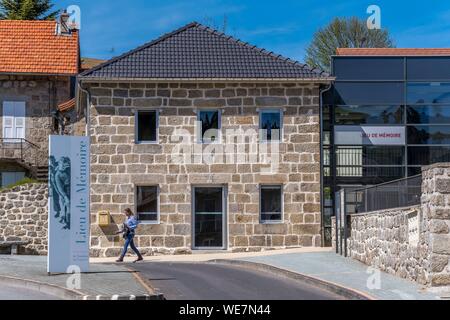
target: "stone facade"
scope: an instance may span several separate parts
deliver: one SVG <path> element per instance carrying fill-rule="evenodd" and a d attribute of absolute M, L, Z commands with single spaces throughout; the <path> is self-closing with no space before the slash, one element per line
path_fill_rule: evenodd
<path fill-rule="evenodd" d="M 163 253 L 191 253 L 191 195 L 192 185 L 225 185 L 228 191 L 228 249 L 234 251 L 257 251 L 267 249 L 306 246 L 321 246 L 320 183 L 320 146 L 319 85 L 287 83 L 90 83 L 89 88 L 92 95 L 91 118 L 91 176 L 92 256 L 117 256 L 123 241 L 112 233 L 123 220 L 121 212 L 127 207 L 135 208 L 135 185 L 157 185 L 160 189 L 160 224 L 140 225 L 137 234 L 137 243 L 146 254 Z M 270 175 L 262 174 L 261 169 L 268 166 L 257 163 L 233 164 L 215 163 L 173 164 L 172 152 L 183 142 L 173 142 L 171 137 L 177 129 L 183 129 L 193 139 L 197 120 L 196 109 L 222 109 L 222 135 L 228 129 L 259 130 L 259 109 L 270 108 L 279 108 L 283 110 L 283 141 L 280 146 L 279 167 L 276 173 Z M 260 224 L 259 209 L 259 188 L 261 184 L 283 184 L 284 198 L 284 223 L 267 225 Z M 135 110 L 155 109 L 159 111 L 159 144 L 135 144 Z M 111 213 L 113 224 L 109 227 L 98 227 L 96 213 L 104 209 Z M 200 145 L 200 154 L 209 146 Z"/>
<path fill-rule="evenodd" d="M 25 153 L 25 159 L 29 164 L 47 165 L 48 161 L 48 137 L 53 131 L 54 124 L 51 114 L 52 111 L 56 110 L 57 105 L 70 99 L 70 77 L 32 76 L 16 76 L 2 75 L 0 78 L 0 133 L 3 132 L 3 123 L 2 119 L 3 113 L 3 101 L 24 101 L 26 105 L 25 139 L 39 146 L 39 150 L 37 151 L 30 149 Z M 20 159 L 20 154 L 16 154 L 15 157 Z"/>
<path fill-rule="evenodd" d="M 47 240 L 47 235 L 48 213 L 47 209 L 48 197 L 48 188 L 46 184 L 29 184 L 0 192 L 0 241 L 27 241 L 30 243 L 23 247 L 20 253 L 31 255 L 46 255 L 48 247 Z"/>
<path fill-rule="evenodd" d="M 450 164 L 437 164 L 423 169 L 423 179 L 421 205 L 413 207 L 387 210 L 362 214 L 358 214 L 350 216 L 350 235 L 348 241 L 348 252 L 349 256 L 368 265 L 376 267 L 382 270 L 419 283 L 433 287 L 450 286 Z M 411 215 L 417 215 L 418 219 L 419 233 L 418 241 L 411 242 L 409 234 L 409 219 Z"/>

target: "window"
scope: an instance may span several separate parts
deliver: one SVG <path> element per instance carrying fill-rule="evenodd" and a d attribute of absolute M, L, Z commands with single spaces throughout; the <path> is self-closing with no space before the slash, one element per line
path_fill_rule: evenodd
<path fill-rule="evenodd" d="M 376 106 L 358 105 L 356 106 L 336 106 L 335 111 L 335 123 L 339 125 L 352 125 L 375 124 L 403 124 L 404 110 L 403 106 Z"/>
<path fill-rule="evenodd" d="M 159 214 L 158 210 L 159 204 L 159 188 L 156 186 L 137 186 L 136 189 L 136 207 L 137 217 L 140 222 L 149 223 L 159 223 Z"/>
<path fill-rule="evenodd" d="M 198 129 L 201 130 L 201 134 L 200 139 L 198 139 L 200 143 L 216 143 L 220 142 L 221 117 L 221 113 L 217 110 L 202 110 L 198 112 L 198 120 L 201 124 L 201 128 Z"/>
<path fill-rule="evenodd" d="M 138 111 L 136 117 L 136 124 L 137 122 L 136 131 L 136 136 L 137 134 L 136 141 L 138 143 L 157 143 L 158 139 L 158 111 Z"/>
<path fill-rule="evenodd" d="M 6 142 L 20 142 L 19 138 L 20 139 L 25 139 L 25 106 L 26 106 L 25 102 L 18 102 L 20 101 L 11 102 L 5 101 L 3 104 L 3 135 L 2 137 L 6 139 Z"/>
<path fill-rule="evenodd" d="M 283 198 L 282 186 L 260 186 L 260 203 L 261 219 L 261 223 L 279 223 L 283 221 L 282 214 L 283 216 L 282 209 L 283 205 L 282 196 Z"/>
<path fill-rule="evenodd" d="M 282 133 L 282 114 L 281 110 L 264 110 L 260 112 L 260 130 L 261 132 L 260 137 L 261 141 L 268 141 L 266 142 L 275 141 L 281 141 Z"/>

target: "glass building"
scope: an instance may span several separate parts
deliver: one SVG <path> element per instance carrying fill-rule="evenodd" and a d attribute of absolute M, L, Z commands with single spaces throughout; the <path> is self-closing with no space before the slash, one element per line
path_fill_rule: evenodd
<path fill-rule="evenodd" d="M 338 55 L 332 58 L 332 73 L 336 80 L 332 88 L 323 94 L 323 139 L 324 205 L 323 212 L 326 244 L 331 244 L 331 217 L 335 214 L 333 195 L 343 187 L 368 186 L 420 174 L 422 166 L 438 162 L 450 162 L 450 50 L 439 51 L 432 49 L 338 49 Z"/>

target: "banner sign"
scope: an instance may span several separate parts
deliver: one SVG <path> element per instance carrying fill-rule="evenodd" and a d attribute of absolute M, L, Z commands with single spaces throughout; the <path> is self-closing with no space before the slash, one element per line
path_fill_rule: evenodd
<path fill-rule="evenodd" d="M 402 126 L 335 126 L 335 145 L 405 145 L 406 141 L 406 129 Z"/>
<path fill-rule="evenodd" d="M 51 136 L 49 142 L 49 178 L 48 257 L 48 273 L 71 273 L 75 270 L 82 272 L 89 272 L 90 217 L 90 179 L 89 175 L 90 153 L 89 137 Z"/>

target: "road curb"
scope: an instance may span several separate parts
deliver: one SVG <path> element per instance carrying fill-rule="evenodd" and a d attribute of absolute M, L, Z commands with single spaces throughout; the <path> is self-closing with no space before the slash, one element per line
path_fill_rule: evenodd
<path fill-rule="evenodd" d="M 149 299 L 143 299 L 146 300 L 166 300 L 163 294 L 161 293 L 157 293 L 155 289 L 150 282 L 143 277 L 140 272 L 128 267 L 125 268 L 130 271 L 136 280 L 137 281 L 146 289 L 149 294 Z M 134 299 L 129 299 L 132 300 L 136 300 Z M 143 300 L 141 299 L 136 299 L 139 300 Z"/>
<path fill-rule="evenodd" d="M 93 301 L 107 301 L 111 300 L 124 301 L 155 301 L 164 300 L 164 296 L 159 294 L 156 294 L 152 295 L 141 295 L 137 296 L 131 295 L 123 295 L 105 296 L 101 295 L 93 296 L 83 296 L 80 300 Z"/>
<path fill-rule="evenodd" d="M 215 259 L 208 262 L 210 263 L 225 264 L 249 268 L 255 270 L 268 272 L 280 276 L 280 275 L 294 280 L 298 280 L 310 284 L 348 299 L 355 300 L 378 300 L 366 293 L 360 291 L 318 278 L 300 273 L 295 272 L 273 266 L 268 264 L 252 262 L 249 261 L 237 260 Z"/>
<path fill-rule="evenodd" d="M 39 282 L 34 280 L 23 279 L 0 275 L 0 285 L 6 285 L 17 288 L 35 291 L 38 292 L 66 300 L 84 300 L 88 301 L 99 300 L 128 300 L 145 301 L 164 300 L 164 296 L 161 294 L 130 295 L 115 295 L 111 296 L 105 295 L 88 295 L 79 291 L 69 289 L 59 286 L 51 284 Z"/>
<path fill-rule="evenodd" d="M 12 287 L 30 290 L 42 293 L 56 297 L 66 300 L 78 300 L 82 299 L 85 294 L 75 290 L 71 290 L 66 288 L 51 284 L 44 283 L 32 280 L 23 279 L 12 277 L 4 276 L 0 276 L 0 284 L 7 285 Z"/>

